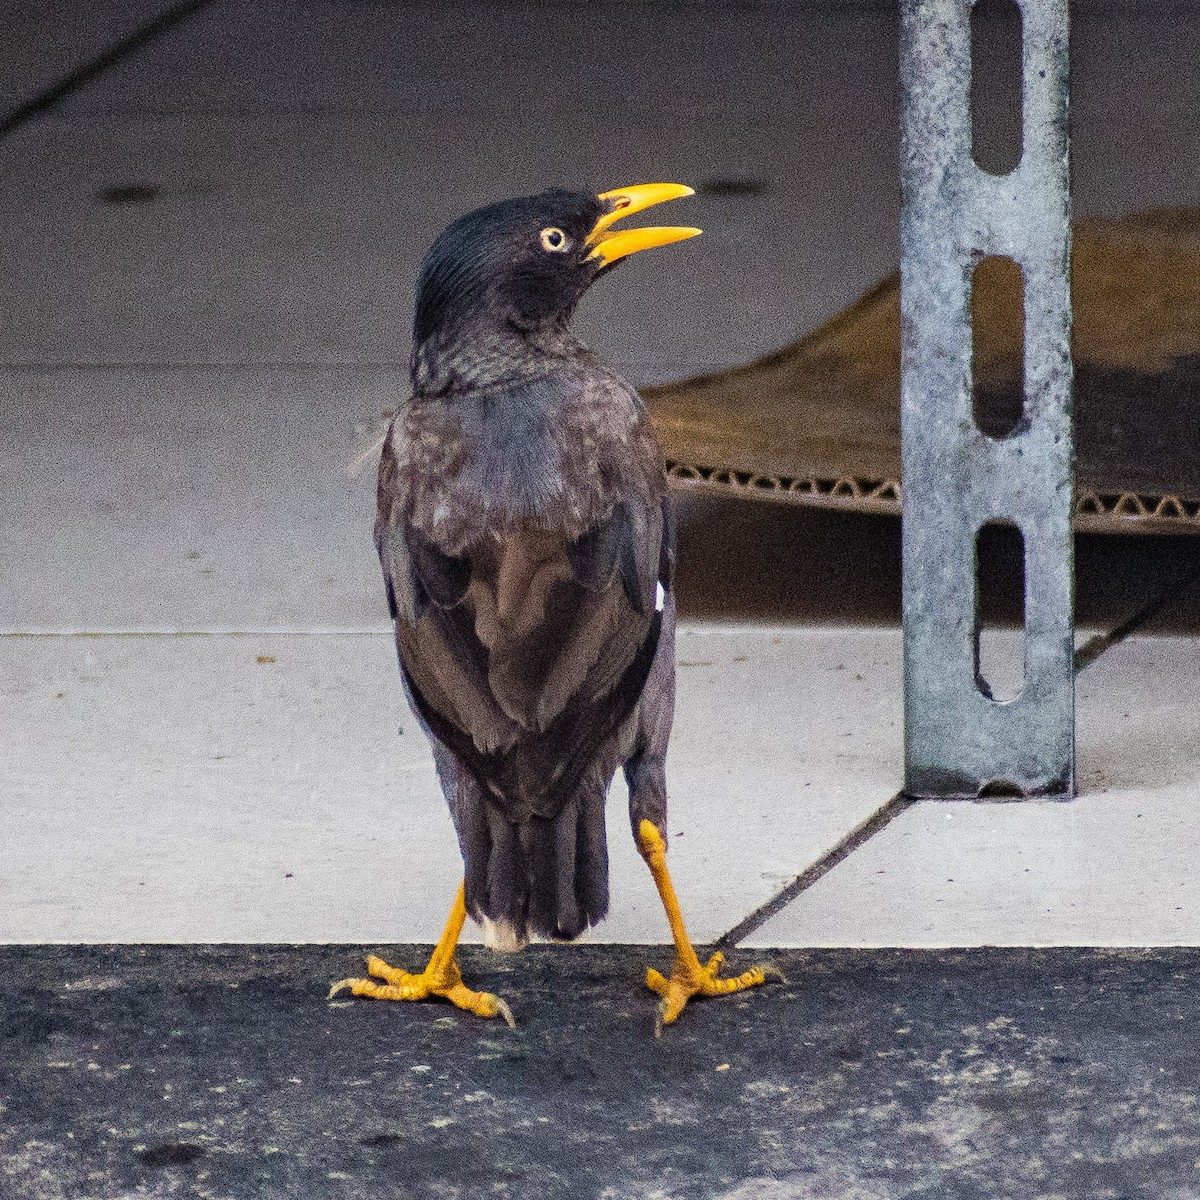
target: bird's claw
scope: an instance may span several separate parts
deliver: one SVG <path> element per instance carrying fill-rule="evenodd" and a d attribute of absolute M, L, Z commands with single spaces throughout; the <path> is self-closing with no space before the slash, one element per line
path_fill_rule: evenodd
<path fill-rule="evenodd" d="M 487 993 L 485 996 L 494 1003 L 496 1014 L 502 1016 L 510 1029 L 514 1029 L 518 1026 L 514 1015 L 509 1005 L 501 998 L 493 994 Z"/>
<path fill-rule="evenodd" d="M 764 983 L 767 977 L 767 969 L 755 966 L 735 977 L 720 978 L 718 973 L 724 964 L 724 954 L 716 951 L 703 967 L 693 954 L 689 962 L 687 956 L 678 954 L 669 980 L 652 967 L 647 970 L 645 985 L 661 997 L 656 1017 L 656 1037 L 661 1036 L 663 1026 L 674 1022 L 693 996 L 710 997 L 730 994 Z M 773 968 L 769 968 L 776 975 L 780 974 Z"/>
<path fill-rule="evenodd" d="M 757 965 L 757 969 L 763 974 L 765 980 L 772 981 L 786 986 L 789 982 L 782 970 L 772 963 L 763 963 Z"/>
<path fill-rule="evenodd" d="M 393 967 L 376 956 L 369 956 L 366 963 L 368 973 L 376 978 L 349 978 L 338 981 L 331 987 L 328 998 L 332 998 L 341 991 L 348 990 L 356 997 L 386 1000 L 423 1000 L 435 997 L 443 998 L 459 1008 L 485 1018 L 501 1016 L 511 1029 L 517 1026 L 510 1006 L 495 994 L 471 990 L 463 982 L 460 970 L 453 958 L 443 963 L 431 962 L 421 974 L 410 974 Z"/>

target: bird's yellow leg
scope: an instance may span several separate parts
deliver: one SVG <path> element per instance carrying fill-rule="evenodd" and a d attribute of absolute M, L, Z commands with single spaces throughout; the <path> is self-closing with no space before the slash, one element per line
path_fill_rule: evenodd
<path fill-rule="evenodd" d="M 724 962 L 724 955 L 717 952 L 702 966 L 688 937 L 679 903 L 666 864 L 666 848 L 659 831 L 650 820 L 642 820 L 638 833 L 638 847 L 653 876 L 669 922 L 675 946 L 675 963 L 669 980 L 652 967 L 647 970 L 646 981 L 648 987 L 660 996 L 656 1036 L 660 1036 L 662 1026 L 674 1022 L 694 994 L 706 997 L 726 995 L 763 983 L 766 977 L 763 967 L 753 967 L 737 977 L 718 979 L 718 973 Z"/>
<path fill-rule="evenodd" d="M 329 993 L 330 999 L 342 990 L 349 990 L 354 996 L 388 1000 L 421 1000 L 440 996 L 458 1007 L 482 1017 L 502 1016 L 511 1028 L 516 1024 L 510 1008 L 503 1000 L 493 994 L 475 991 L 465 986 L 454 954 L 466 919 L 465 885 L 460 883 L 445 928 L 423 972 L 414 975 L 398 970 L 376 956 L 367 957 L 367 971 L 376 979 L 348 978 L 334 984 Z"/>

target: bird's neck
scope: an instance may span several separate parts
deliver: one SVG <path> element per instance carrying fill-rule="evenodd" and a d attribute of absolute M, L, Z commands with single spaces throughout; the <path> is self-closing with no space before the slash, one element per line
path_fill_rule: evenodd
<path fill-rule="evenodd" d="M 524 326 L 512 323 L 501 326 L 479 326 L 464 330 L 439 330 L 413 347 L 410 368 L 414 392 L 421 395 L 450 397 L 480 388 L 547 374 L 560 368 L 567 363 L 590 359 L 590 351 L 573 335 L 565 321 Z"/>

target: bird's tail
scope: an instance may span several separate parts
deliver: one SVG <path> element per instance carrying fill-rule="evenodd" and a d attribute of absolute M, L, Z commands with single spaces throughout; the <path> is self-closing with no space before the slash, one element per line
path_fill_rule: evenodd
<path fill-rule="evenodd" d="M 520 824 L 510 823 L 496 806 L 485 802 L 486 821 L 480 823 L 465 845 L 467 909 L 482 921 L 486 944 L 500 950 L 517 950 L 535 935 L 556 940 L 572 940 L 605 916 L 608 908 L 608 864 L 605 831 L 604 795 L 582 787 L 553 819 L 534 817 Z"/>

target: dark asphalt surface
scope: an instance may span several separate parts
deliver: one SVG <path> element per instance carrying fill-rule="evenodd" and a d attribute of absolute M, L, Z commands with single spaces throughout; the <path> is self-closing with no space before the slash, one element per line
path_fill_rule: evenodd
<path fill-rule="evenodd" d="M 521 1023 L 515 1032 L 435 1004 L 326 1003 L 328 983 L 361 968 L 357 947 L 0 947 L 0 1200 L 579 1198 L 583 1200 L 1200 1200 L 1200 950 L 783 951 L 771 956 L 792 983 L 694 1006 L 657 1042 L 643 967 L 670 963 L 665 947 L 537 947 L 514 959 L 463 950 L 468 981 L 505 994 Z M 894 17 L 862 14 L 783 24 L 767 5 L 675 6 L 660 38 L 633 5 L 487 7 L 219 4 L 120 64 L 7 143 L 14 275 L 7 359 L 16 363 L 307 361 L 315 345 L 333 361 L 395 361 L 417 253 L 432 229 L 467 203 L 595 171 L 603 184 L 675 171 L 710 187 L 696 202 L 710 240 L 689 277 L 647 271 L 638 290 L 597 296 L 590 323 L 641 377 L 666 379 L 784 345 L 893 268 L 895 253 Z M 1194 5 L 1148 4 L 1077 7 L 1073 103 L 1077 211 L 1081 214 L 1195 202 Z M 898 522 L 709 502 L 695 510 L 691 614 L 711 618 L 895 621 L 899 594 Z M 1079 539 L 1081 622 L 1122 620 L 1176 555 L 1167 539 Z M 569 90 L 535 87 L 533 107 L 512 108 L 540 72 L 513 69 L 488 40 L 497 24 L 531 29 L 529 62 L 576 53 L 587 69 Z M 33 106 L 127 31 L 123 27 L 51 68 L 46 15 L 38 14 L 8 39 L 45 67 L 17 102 Z M 447 96 L 410 64 L 415 50 L 447 39 L 475 66 Z M 96 218 L 94 191 L 148 182 L 162 199 Z M 95 32 L 118 6 L 104 6 L 56 25 Z M 434 154 L 444 130 L 483 154 Z M 427 947 L 385 950 L 395 964 L 420 968 Z M 269 270 L 247 269 L 240 245 L 253 246 Z M 1197 608 L 1190 603 L 1170 629 L 1194 630 Z M 45 268 L 56 244 L 70 247 L 60 271 Z M 279 271 L 301 281 L 280 305 Z M 369 321 L 344 295 L 375 304 Z M 408 29 L 425 12 L 429 37 Z M 734 952 L 737 971 L 760 956 Z"/>
<path fill-rule="evenodd" d="M 538 947 L 511 958 L 467 948 L 461 958 L 469 981 L 507 996 L 521 1024 L 514 1032 L 433 1003 L 325 1002 L 328 982 L 358 968 L 359 950 L 351 947 L 38 946 L 0 949 L 0 1194 L 7 1200 L 156 1197 L 512 1197 L 623 1200 L 897 1200 L 904 1197 L 1065 1200 L 1200 1197 L 1200 950 L 781 951 L 772 956 L 792 981 L 737 998 L 695 1004 L 655 1042 L 652 997 L 640 984 L 646 963 L 669 964 L 669 951 L 653 947 Z M 398 947 L 389 952 L 394 963 L 419 966 L 427 948 Z M 741 970 L 755 955 L 739 950 L 733 962 Z"/>

